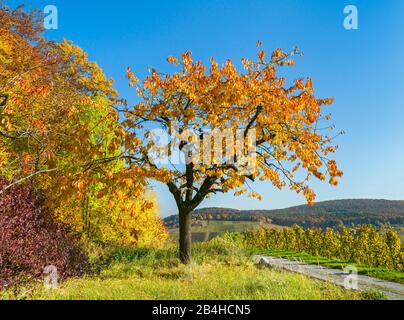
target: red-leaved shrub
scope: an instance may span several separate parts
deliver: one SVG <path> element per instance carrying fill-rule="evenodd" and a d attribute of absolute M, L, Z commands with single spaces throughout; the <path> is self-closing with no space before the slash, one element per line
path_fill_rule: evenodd
<path fill-rule="evenodd" d="M 63 229 L 58 226 L 52 221 L 50 213 L 41 206 L 43 202 L 41 196 L 31 188 L 26 186 L 15 186 L 0 195 L 0 290 L 17 282 L 22 279 L 31 278 L 39 278 L 44 276 L 44 268 L 48 266 L 55 266 L 61 278 L 80 275 L 87 269 L 87 258 L 75 240 L 66 235 Z M 0 191 L 6 184 L 5 179 L 0 179 Z"/>

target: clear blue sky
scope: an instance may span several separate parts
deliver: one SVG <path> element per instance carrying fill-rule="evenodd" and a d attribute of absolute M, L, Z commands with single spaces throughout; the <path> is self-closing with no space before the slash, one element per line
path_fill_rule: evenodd
<path fill-rule="evenodd" d="M 336 98 L 332 111 L 337 128 L 345 130 L 347 134 L 336 141 L 341 146 L 336 159 L 346 174 L 338 188 L 319 183 L 314 184 L 319 200 L 350 198 L 371 198 L 404 199 L 404 0 L 364 0 L 360 1 L 324 0 L 287 0 L 237 1 L 233 0 L 169 1 L 100 1 L 32 0 L 25 3 L 39 9 L 51 3 L 59 8 L 59 30 L 46 32 L 48 37 L 54 39 L 66 38 L 72 40 L 87 51 L 91 59 L 97 61 L 107 75 L 116 80 L 116 87 L 122 96 L 133 102 L 135 97 L 124 76 L 126 67 L 130 66 L 141 77 L 145 75 L 148 67 L 167 68 L 166 56 L 177 55 L 186 50 L 191 50 L 194 57 L 205 61 L 213 55 L 219 62 L 229 58 L 239 62 L 242 57 L 255 57 L 255 42 L 259 39 L 264 42 L 264 49 L 271 50 L 279 47 L 288 50 L 297 45 L 305 53 L 305 57 L 297 61 L 297 65 L 288 75 L 292 78 L 299 76 L 312 76 L 318 96 Z M 205 202 L 202 206 L 223 206 L 243 209 L 260 208 L 278 208 L 304 203 L 304 199 L 286 190 L 281 193 L 267 184 L 256 184 L 254 188 L 264 196 L 262 202 L 246 198 L 235 198 L 231 195 L 218 195 Z M 349 4 L 356 5 L 359 11 L 359 30 L 346 31 L 343 27 L 343 8 Z M 175 204 L 165 187 L 156 185 L 163 216 L 176 212 Z M 13 7 L 23 1 L 4 1 Z"/>

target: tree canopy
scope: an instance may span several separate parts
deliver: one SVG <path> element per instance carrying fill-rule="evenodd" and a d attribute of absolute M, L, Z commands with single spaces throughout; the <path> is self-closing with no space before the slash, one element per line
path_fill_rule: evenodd
<path fill-rule="evenodd" d="M 166 184 L 176 200 L 180 215 L 187 215 L 200 205 L 203 200 L 212 194 L 233 191 L 236 197 L 248 191 L 248 181 L 268 181 L 280 189 L 287 187 L 299 193 L 303 193 L 309 204 L 313 203 L 316 193 L 308 186 L 312 176 L 336 186 L 342 174 L 335 161 L 328 157 L 337 150 L 329 134 L 334 125 L 326 125 L 326 130 L 318 125 L 322 120 L 326 122 L 330 120 L 330 115 L 324 113 L 323 106 L 331 104 L 333 99 L 316 99 L 312 79 L 296 79 L 291 86 L 284 77 L 277 76 L 279 67 L 294 65 L 294 57 L 300 55 L 297 49 L 288 54 L 279 48 L 270 55 L 259 49 L 257 61 L 242 59 L 244 70 L 240 73 L 230 59 L 221 66 L 212 58 L 208 67 L 200 61 L 195 62 L 189 51 L 182 54 L 181 58 L 169 57 L 168 62 L 177 66 L 178 71 L 171 74 L 163 74 L 152 68 L 149 75 L 141 83 L 129 67 L 128 74 L 131 86 L 135 87 L 141 101 L 133 107 L 126 107 L 122 110 L 126 117 L 124 124 L 128 132 L 126 138 L 127 152 L 125 156 L 131 166 L 141 166 L 145 175 Z M 155 127 L 166 129 L 177 143 L 170 141 L 167 148 L 162 148 L 156 138 Z M 169 158 L 176 152 L 183 155 L 183 163 L 173 163 Z M 262 197 L 251 188 L 249 195 L 258 198 Z M 156 156 L 166 158 L 165 162 L 155 162 Z M 214 138 L 217 132 L 222 133 L 218 140 Z"/>
<path fill-rule="evenodd" d="M 162 223 L 156 214 L 156 198 L 144 194 L 148 184 L 143 177 L 133 178 L 134 169 L 127 171 L 123 159 L 110 160 L 120 154 L 123 147 L 124 131 L 120 123 L 119 114 L 113 107 L 119 100 L 118 92 L 113 88 L 113 80 L 107 78 L 101 68 L 94 62 L 89 61 L 87 54 L 79 47 L 64 39 L 61 43 L 47 40 L 43 35 L 42 14 L 37 11 L 27 12 L 23 6 L 14 10 L 2 5 L 0 9 L 0 101 L 0 177 L 6 178 L 0 189 L 0 196 L 16 184 L 31 183 L 46 196 L 46 206 L 53 211 L 57 219 L 75 233 L 81 233 L 94 240 L 105 242 L 119 242 L 135 244 L 152 244 L 151 238 L 155 235 L 154 244 L 162 243 L 167 236 Z"/>

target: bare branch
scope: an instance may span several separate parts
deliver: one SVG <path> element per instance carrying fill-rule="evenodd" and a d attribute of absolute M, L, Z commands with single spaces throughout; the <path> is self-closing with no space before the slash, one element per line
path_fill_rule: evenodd
<path fill-rule="evenodd" d="M 12 183 L 8 185 L 1 190 L 0 191 L 0 195 L 7 191 L 9 189 L 16 185 L 23 183 L 23 182 L 32 178 L 38 175 L 53 172 L 58 170 L 55 168 L 53 169 L 41 170 L 31 174 Z"/>

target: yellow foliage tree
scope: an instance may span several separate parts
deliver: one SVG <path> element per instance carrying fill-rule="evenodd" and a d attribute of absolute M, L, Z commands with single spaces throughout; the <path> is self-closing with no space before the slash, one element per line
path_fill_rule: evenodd
<path fill-rule="evenodd" d="M 167 232 L 156 214 L 157 202 L 145 196 L 146 180 L 140 176 L 133 182 L 137 169 L 126 170 L 122 159 L 114 158 L 122 151 L 125 133 L 119 122 L 119 116 L 114 107 L 119 97 L 113 86 L 113 81 L 107 78 L 97 64 L 88 60 L 86 52 L 71 42 L 64 40 L 60 43 L 50 42 L 43 38 L 41 14 L 37 12 L 26 13 L 22 7 L 13 10 L 1 5 L 0 12 L 0 176 L 8 178 L 9 184 L 0 190 L 0 195 L 13 185 L 20 183 L 32 183 L 46 195 L 46 204 L 55 214 L 57 219 L 73 231 L 78 232 L 95 241 L 137 245 L 162 244 Z"/>
<path fill-rule="evenodd" d="M 200 205 L 206 197 L 216 193 L 234 191 L 236 196 L 247 192 L 246 184 L 249 180 L 269 181 L 279 189 L 286 187 L 304 195 L 310 204 L 315 200 L 315 193 L 309 186 L 310 178 L 314 177 L 320 180 L 328 179 L 330 184 L 335 185 L 342 174 L 334 160 L 327 157 L 337 150 L 327 133 L 322 132 L 317 124 L 322 120 L 327 121 L 331 118 L 321 110 L 324 105 L 331 104 L 333 99 L 316 99 L 311 79 L 297 79 L 292 86 L 286 86 L 286 79 L 277 75 L 278 67 L 294 65 L 293 57 L 300 54 L 296 49 L 290 55 L 279 49 L 268 56 L 265 51 L 259 49 L 257 61 L 243 59 L 244 72 L 238 72 L 232 60 L 227 60 L 221 67 L 212 57 L 210 66 L 206 67 L 201 61 L 194 62 L 190 52 L 185 52 L 180 59 L 169 57 L 168 62 L 177 66 L 178 72 L 171 74 L 162 74 L 153 69 L 141 83 L 128 67 L 129 84 L 135 87 L 141 101 L 133 107 L 125 107 L 122 111 L 126 117 L 124 124 L 127 129 L 125 158 L 129 166 L 143 168 L 143 175 L 166 184 L 177 203 L 180 220 L 180 258 L 187 264 L 191 258 L 191 248 L 190 227 L 192 211 Z M 160 151 L 150 129 L 158 126 L 169 130 L 171 135 L 178 133 L 179 138 L 177 150 L 186 160 L 184 165 L 158 164 L 155 160 L 156 154 L 168 157 L 172 154 L 171 149 Z M 228 132 L 241 134 L 235 143 L 224 140 L 214 141 L 209 132 Z M 228 150 L 233 151 L 230 157 L 215 157 L 217 150 L 226 155 Z M 195 136 L 201 143 L 202 147 L 196 148 Z M 261 198 L 259 194 L 252 191 L 249 196 Z M 256 165 L 250 166 L 252 157 Z M 252 154 L 248 153 L 255 144 Z M 215 147 L 209 148 L 212 142 Z"/>

